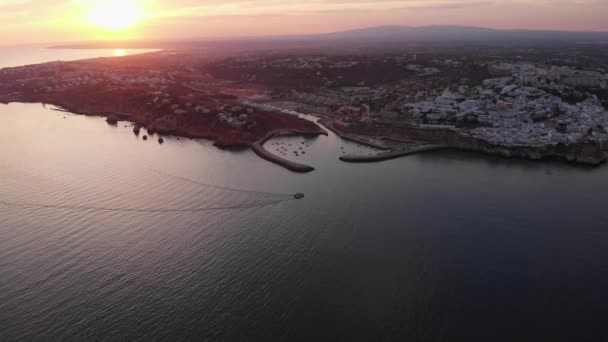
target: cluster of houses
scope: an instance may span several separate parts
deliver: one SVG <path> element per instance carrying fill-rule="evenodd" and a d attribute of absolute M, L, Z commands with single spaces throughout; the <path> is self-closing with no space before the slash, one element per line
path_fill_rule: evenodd
<path fill-rule="evenodd" d="M 513 77 L 523 84 L 548 89 L 563 90 L 569 87 L 594 88 L 606 89 L 608 86 L 608 75 L 596 70 L 580 70 L 562 66 L 545 66 L 528 63 L 499 63 L 494 65 L 489 66 L 489 70 L 492 75 L 497 76 Z"/>
<path fill-rule="evenodd" d="M 372 88 L 364 86 L 357 86 L 353 87 L 343 87 L 336 90 L 324 89 L 324 90 L 312 93 L 292 91 L 290 98 L 300 102 L 312 105 L 329 107 L 334 108 L 339 108 L 345 106 L 354 106 L 362 108 L 366 105 L 369 109 L 369 104 L 384 98 L 390 91 L 384 88 Z"/>
<path fill-rule="evenodd" d="M 217 115 L 218 120 L 222 123 L 233 128 L 240 128 L 251 127 L 254 123 L 250 119 L 249 115 L 254 112 L 254 108 L 247 108 L 239 106 L 223 106 L 217 109 L 221 110 Z"/>
<path fill-rule="evenodd" d="M 322 56 L 288 57 L 289 58 L 276 57 L 244 56 L 233 58 L 231 68 L 248 68 L 252 67 L 271 68 L 300 69 L 307 69 L 314 70 L 327 68 L 328 69 L 346 69 L 354 67 L 360 64 L 360 62 L 352 60 L 332 60 L 326 57 Z"/>
<path fill-rule="evenodd" d="M 136 86 L 147 90 L 144 94 L 150 98 L 147 104 L 165 112 L 169 115 L 175 117 L 191 113 L 215 115 L 220 122 L 234 128 L 242 128 L 252 126 L 252 121 L 248 118 L 254 111 L 253 107 L 248 107 L 224 105 L 210 106 L 210 103 L 201 104 L 193 94 L 187 94 L 183 96 L 171 96 L 168 90 L 169 86 L 177 83 L 179 78 L 177 72 L 164 72 L 156 70 L 131 70 L 119 67 L 99 68 L 86 62 L 75 62 L 69 63 L 69 70 L 65 63 L 58 62 L 15 68 L 4 69 L 0 70 L 0 75 L 18 77 L 17 81 L 10 82 L 34 92 L 53 92 L 71 88 L 84 86 L 125 87 Z M 188 82 L 188 80 L 179 80 L 181 84 L 192 90 L 188 85 L 194 83 L 199 86 L 201 82 Z"/>
<path fill-rule="evenodd" d="M 4 75 L 6 76 L 17 75 L 20 77 L 12 83 L 35 88 L 35 92 L 50 92 L 59 91 L 75 87 L 86 86 L 96 86 L 102 84 L 106 85 L 125 86 L 143 86 L 153 89 L 159 90 L 166 89 L 168 85 L 175 82 L 175 78 L 173 73 L 168 73 L 157 70 L 132 70 L 117 68 L 107 68 L 97 69 L 93 64 L 85 62 L 75 62 L 69 63 L 59 62 L 35 65 L 31 65 L 14 68 L 9 68 L 0 70 L 0 76 Z"/>
<path fill-rule="evenodd" d="M 586 100 L 575 103 L 566 103 L 560 96 L 552 94 L 551 90 L 570 86 L 604 88 L 607 76 L 597 71 L 582 71 L 560 67 L 542 68 L 532 64 L 518 63 L 516 64 L 501 64 L 490 67 L 491 72 L 498 77 L 484 81 L 482 86 L 471 88 L 461 86 L 457 89 L 447 89 L 438 95 L 422 101 L 406 104 L 404 110 L 410 116 L 422 127 L 437 127 L 457 129 L 465 134 L 474 136 L 490 142 L 505 146 L 524 145 L 550 145 L 562 143 L 571 143 L 587 139 L 603 142 L 608 142 L 608 113 L 595 95 L 587 94 Z"/>

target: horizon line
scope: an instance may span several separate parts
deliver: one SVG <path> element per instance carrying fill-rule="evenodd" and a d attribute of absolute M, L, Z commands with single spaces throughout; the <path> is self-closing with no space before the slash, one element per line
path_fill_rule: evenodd
<path fill-rule="evenodd" d="M 320 37 L 336 34 L 386 28 L 406 28 L 413 29 L 436 28 L 457 28 L 476 29 L 500 32 L 540 32 L 563 33 L 592 33 L 590 34 L 604 33 L 608 34 L 608 30 L 592 30 L 560 29 L 544 28 L 540 29 L 526 28 L 497 28 L 482 26 L 454 25 L 452 24 L 438 25 L 420 25 L 416 26 L 408 25 L 389 24 L 385 25 L 366 26 L 343 29 L 343 30 L 328 31 L 313 33 L 306 33 L 279 35 L 266 34 L 245 36 L 212 36 L 161 38 L 147 38 L 141 37 L 125 39 L 102 39 L 71 41 L 58 41 L 36 42 L 4 45 L 0 43 L 0 47 L 21 47 L 26 46 L 49 45 L 49 47 L 68 44 L 79 44 L 105 42 L 143 42 L 147 41 L 160 42 L 208 41 L 267 39 L 289 38 Z"/>

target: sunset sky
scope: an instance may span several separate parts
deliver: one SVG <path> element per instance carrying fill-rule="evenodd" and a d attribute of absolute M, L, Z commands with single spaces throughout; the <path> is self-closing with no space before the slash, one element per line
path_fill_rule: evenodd
<path fill-rule="evenodd" d="M 3 26 L 0 32 L 0 45 L 45 42 L 61 42 L 106 39 L 153 38 L 185 38 L 318 33 L 381 25 L 460 25 L 499 28 L 519 28 L 608 31 L 608 0 L 372 0 L 132 0 L 0 0 L 0 18 Z"/>

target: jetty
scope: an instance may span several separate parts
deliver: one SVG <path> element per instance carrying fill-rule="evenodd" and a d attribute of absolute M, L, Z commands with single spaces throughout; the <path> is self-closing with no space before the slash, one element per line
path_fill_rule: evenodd
<path fill-rule="evenodd" d="M 291 171 L 299 173 L 307 173 L 316 170 L 311 166 L 291 161 L 280 157 L 266 150 L 263 146 L 269 139 L 279 136 L 295 136 L 299 135 L 306 136 L 328 135 L 328 133 L 320 128 L 319 129 L 304 131 L 306 130 L 280 129 L 274 130 L 265 135 L 263 138 L 253 143 L 249 143 L 248 146 L 260 157 L 268 161 L 281 166 Z"/>
<path fill-rule="evenodd" d="M 263 145 L 258 142 L 256 142 L 249 145 L 250 148 L 260 157 L 268 161 L 281 166 L 291 171 L 299 173 L 306 173 L 311 172 L 315 170 L 314 168 L 308 165 L 297 163 L 280 157 L 264 149 Z"/>
<path fill-rule="evenodd" d="M 388 152 L 380 153 L 375 155 L 369 156 L 355 156 L 349 155 L 340 157 L 340 161 L 355 163 L 361 163 L 376 162 L 388 160 L 410 155 L 431 151 L 439 150 L 449 148 L 448 146 L 444 145 L 436 145 L 428 144 L 426 145 L 418 146 L 405 149 L 401 149 Z"/>

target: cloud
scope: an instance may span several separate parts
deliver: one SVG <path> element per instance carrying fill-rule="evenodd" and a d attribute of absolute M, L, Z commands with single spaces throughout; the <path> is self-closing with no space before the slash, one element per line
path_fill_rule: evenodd
<path fill-rule="evenodd" d="M 31 0 L 1 0 L 0 3 L 0 8 L 3 8 L 16 5 L 28 4 L 31 3 Z"/>

